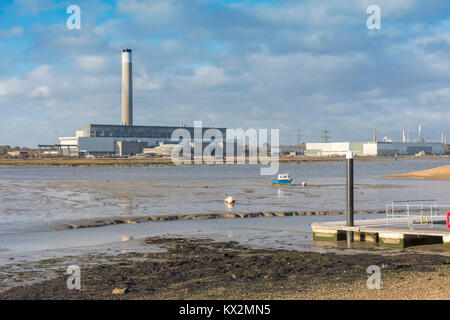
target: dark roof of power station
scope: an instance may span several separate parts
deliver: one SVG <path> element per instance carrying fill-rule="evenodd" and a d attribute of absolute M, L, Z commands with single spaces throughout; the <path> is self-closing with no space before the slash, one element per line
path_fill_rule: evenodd
<path fill-rule="evenodd" d="M 194 135 L 194 127 L 186 127 L 164 126 L 129 126 L 115 125 L 93 124 L 86 124 L 83 128 L 85 138 L 86 137 L 112 137 L 123 138 L 127 137 L 138 138 L 170 138 L 176 129 L 184 129 L 188 130 L 192 138 Z M 226 128 L 202 128 L 203 133 L 209 129 L 218 129 L 226 138 Z"/>

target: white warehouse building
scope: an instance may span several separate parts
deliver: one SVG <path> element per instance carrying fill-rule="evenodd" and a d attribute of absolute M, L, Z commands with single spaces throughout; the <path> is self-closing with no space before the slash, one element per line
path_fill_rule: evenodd
<path fill-rule="evenodd" d="M 307 143 L 306 148 L 305 155 L 310 156 L 325 156 L 344 155 L 349 151 L 355 152 L 354 154 L 362 156 L 391 155 L 414 155 L 420 153 L 424 153 L 430 155 L 441 155 L 445 154 L 445 144 L 441 143 L 411 142 L 331 142 L 329 143 Z"/>

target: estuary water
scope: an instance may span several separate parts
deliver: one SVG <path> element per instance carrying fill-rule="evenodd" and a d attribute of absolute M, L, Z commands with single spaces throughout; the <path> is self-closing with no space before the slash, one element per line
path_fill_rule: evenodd
<path fill-rule="evenodd" d="M 313 162 L 298 164 L 280 164 L 280 172 L 289 172 L 294 179 L 293 186 L 273 186 L 269 181 L 271 177 L 261 176 L 259 165 L 185 166 L 163 167 L 0 167 L 0 236 L 37 232 L 51 231 L 51 224 L 90 218 L 204 213 L 237 212 L 326 210 L 343 210 L 345 206 L 345 162 Z M 443 204 L 449 203 L 450 181 L 381 178 L 383 175 L 421 170 L 448 164 L 450 159 L 417 159 L 379 160 L 355 162 L 355 210 L 384 210 L 386 203 L 393 200 L 434 199 Z M 226 208 L 224 198 L 230 194 L 237 200 L 234 208 Z M 302 180 L 309 185 L 305 188 L 300 187 Z"/>
<path fill-rule="evenodd" d="M 212 220 L 151 222 L 134 225 L 113 225 L 97 228 L 52 231 L 51 225 L 88 218 L 124 217 L 200 213 L 243 212 L 326 210 L 345 210 L 345 162 L 312 162 L 299 164 L 280 164 L 280 172 L 290 173 L 294 180 L 293 186 L 272 186 L 269 177 L 260 175 L 260 167 L 256 165 L 190 166 L 164 167 L 0 167 L 0 264 L 24 262 L 29 260 L 110 250 L 120 252 L 136 250 L 146 250 L 138 239 L 151 236 L 169 236 L 206 237 L 221 241 L 232 240 L 254 247 L 291 249 L 305 251 L 330 251 L 312 241 L 310 223 L 317 221 L 345 220 L 345 216 L 303 216 L 243 219 L 216 219 Z M 449 204 L 450 181 L 398 179 L 380 177 L 389 174 L 416 171 L 449 164 L 450 159 L 400 159 L 355 162 L 355 210 L 385 210 L 386 203 L 396 200 L 434 199 L 441 204 Z M 230 194 L 237 200 L 234 208 L 228 208 L 224 203 L 224 198 Z M 354 219 L 369 219 L 385 217 L 381 214 L 358 215 Z M 307 188 L 300 187 L 302 180 L 307 182 Z M 132 241 L 122 242 L 124 236 Z"/>

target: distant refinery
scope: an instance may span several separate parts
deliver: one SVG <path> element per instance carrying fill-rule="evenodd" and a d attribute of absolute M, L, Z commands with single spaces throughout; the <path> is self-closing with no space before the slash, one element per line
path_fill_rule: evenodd
<path fill-rule="evenodd" d="M 425 139 L 423 136 L 422 131 L 422 126 L 423 125 L 419 124 L 418 129 L 418 137 L 416 141 L 411 141 L 410 136 L 410 131 L 404 128 L 402 130 L 402 141 L 403 143 L 414 142 L 426 142 L 431 143 L 430 139 L 429 138 Z M 447 138 L 444 132 L 441 132 L 441 139 L 440 143 L 445 144 L 447 144 Z"/>
<path fill-rule="evenodd" d="M 386 136 L 380 142 L 377 138 L 377 130 L 373 129 L 371 142 L 333 142 L 311 143 L 306 143 L 305 155 L 314 156 L 323 156 L 344 155 L 349 151 L 353 151 L 355 155 L 366 156 L 374 156 L 379 155 L 383 156 L 406 155 L 443 155 L 450 152 L 449 148 L 447 144 L 447 136 L 442 131 L 441 138 L 441 142 L 431 142 L 429 138 L 425 139 L 423 136 L 422 125 L 419 123 L 417 139 L 410 140 L 410 132 L 402 128 L 402 141 L 394 141 Z"/>

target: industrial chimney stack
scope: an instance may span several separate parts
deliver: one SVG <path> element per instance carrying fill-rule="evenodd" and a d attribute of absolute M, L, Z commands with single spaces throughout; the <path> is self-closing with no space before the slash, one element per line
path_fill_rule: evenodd
<path fill-rule="evenodd" d="M 422 127 L 420 123 L 419 125 L 419 133 L 418 140 L 419 142 L 423 142 L 422 133 Z"/>
<path fill-rule="evenodd" d="M 132 49 L 123 49 L 122 54 L 122 120 L 121 124 L 125 126 L 133 126 L 133 116 L 132 77 Z"/>

